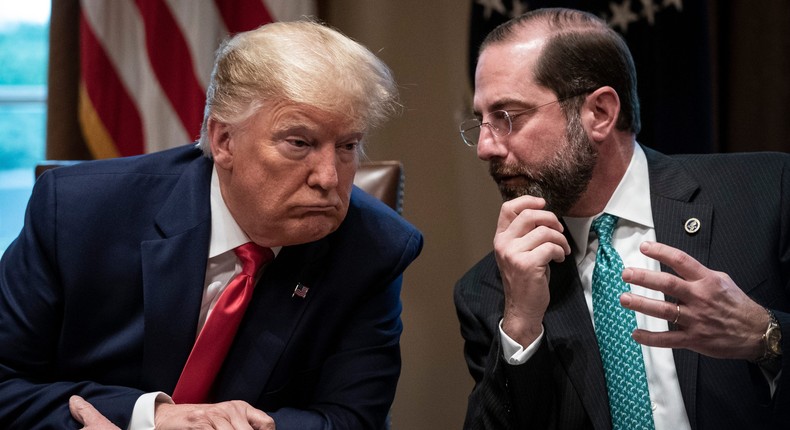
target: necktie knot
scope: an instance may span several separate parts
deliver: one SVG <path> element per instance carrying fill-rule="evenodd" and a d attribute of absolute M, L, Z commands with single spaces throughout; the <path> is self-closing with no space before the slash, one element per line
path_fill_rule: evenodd
<path fill-rule="evenodd" d="M 242 273 L 249 276 L 254 276 L 259 269 L 265 264 L 271 261 L 274 257 L 272 250 L 269 248 L 263 247 L 252 242 L 248 242 L 234 249 L 234 252 L 241 262 L 242 268 Z"/>
<path fill-rule="evenodd" d="M 619 219 L 618 217 L 607 213 L 604 213 L 594 220 L 591 226 L 591 230 L 595 232 L 598 236 L 599 244 L 611 244 L 612 237 L 614 228 Z"/>

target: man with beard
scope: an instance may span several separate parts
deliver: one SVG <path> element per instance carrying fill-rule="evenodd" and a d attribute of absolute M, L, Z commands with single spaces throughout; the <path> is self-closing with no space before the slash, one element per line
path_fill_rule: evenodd
<path fill-rule="evenodd" d="M 468 429 L 608 429 L 787 428 L 790 418 L 789 368 L 781 353 L 788 348 L 786 331 L 790 324 L 790 158 L 784 154 L 696 155 L 668 157 L 635 142 L 640 125 L 634 63 L 622 38 L 594 15 L 566 9 L 548 9 L 532 11 L 495 29 L 482 44 L 476 70 L 474 104 L 477 118 L 461 123 L 461 136 L 487 162 L 504 199 L 494 239 L 494 249 L 456 284 L 455 298 L 469 370 L 475 381 L 464 427 Z"/>

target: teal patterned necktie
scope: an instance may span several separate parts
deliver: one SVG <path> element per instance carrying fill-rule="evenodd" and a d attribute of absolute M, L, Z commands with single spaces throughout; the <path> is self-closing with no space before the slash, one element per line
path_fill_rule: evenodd
<path fill-rule="evenodd" d="M 654 429 L 654 424 L 641 346 L 631 338 L 631 333 L 636 327 L 635 313 L 621 306 L 618 299 L 621 294 L 630 290 L 630 286 L 623 281 L 621 275 L 624 268 L 623 262 L 611 243 L 612 234 L 619 217 L 608 214 L 603 214 L 592 222 L 591 231 L 596 231 L 599 242 L 592 279 L 593 312 L 595 331 L 599 346 L 605 373 L 613 430 Z"/>

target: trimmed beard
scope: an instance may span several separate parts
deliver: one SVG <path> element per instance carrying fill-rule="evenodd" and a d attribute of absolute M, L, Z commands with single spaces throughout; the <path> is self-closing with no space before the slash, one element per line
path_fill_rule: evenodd
<path fill-rule="evenodd" d="M 524 195 L 530 195 L 543 198 L 546 202 L 545 210 L 551 211 L 560 217 L 568 213 L 585 191 L 592 177 L 593 170 L 597 161 L 597 156 L 593 142 L 589 139 L 582 126 L 579 112 L 575 110 L 569 114 L 565 137 L 557 145 L 560 149 L 545 165 L 532 167 L 522 163 L 507 165 L 499 159 L 490 161 L 489 172 L 497 183 L 504 202 Z M 499 178 L 521 176 L 527 181 L 525 185 L 508 185 Z"/>

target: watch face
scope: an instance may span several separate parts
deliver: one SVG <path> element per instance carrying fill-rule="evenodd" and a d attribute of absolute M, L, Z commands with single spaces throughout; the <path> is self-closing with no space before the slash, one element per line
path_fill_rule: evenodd
<path fill-rule="evenodd" d="M 781 332 L 778 326 L 771 326 L 766 335 L 766 341 L 768 349 L 771 353 L 779 355 L 781 354 L 781 347 L 780 343 L 781 339 Z"/>

